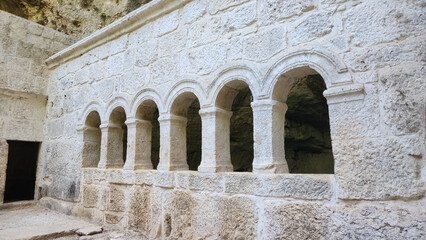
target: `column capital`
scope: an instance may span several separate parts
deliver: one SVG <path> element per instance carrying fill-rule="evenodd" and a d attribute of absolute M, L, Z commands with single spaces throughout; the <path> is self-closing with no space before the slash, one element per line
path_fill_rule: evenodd
<path fill-rule="evenodd" d="M 221 114 L 225 116 L 230 118 L 234 112 L 230 111 L 217 107 L 209 107 L 207 108 L 203 108 L 199 110 L 199 114 L 201 117 L 216 114 Z"/>
<path fill-rule="evenodd" d="M 125 123 L 128 127 L 137 125 L 138 124 L 151 124 L 151 121 L 147 120 L 144 120 L 132 118 L 133 119 L 127 119 L 125 122 Z"/>
<path fill-rule="evenodd" d="M 270 110 L 282 112 L 285 112 L 288 108 L 286 103 L 284 103 L 271 99 L 262 99 L 264 100 L 259 100 L 251 102 L 251 106 L 254 112 L 255 111 L 261 111 Z"/>
<path fill-rule="evenodd" d="M 161 114 L 158 119 L 159 122 L 170 121 L 176 121 L 185 123 L 187 122 L 187 118 L 182 116 L 179 116 L 174 114 L 168 113 L 164 113 L 166 114 Z"/>
<path fill-rule="evenodd" d="M 122 126 L 121 125 L 110 122 L 105 122 L 107 123 L 102 123 L 99 127 L 101 130 L 113 128 L 122 128 Z"/>

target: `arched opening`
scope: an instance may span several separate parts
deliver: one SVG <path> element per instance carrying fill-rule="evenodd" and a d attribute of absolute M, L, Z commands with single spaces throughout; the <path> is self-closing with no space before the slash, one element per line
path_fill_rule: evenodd
<path fill-rule="evenodd" d="M 158 108 L 156 103 L 152 100 L 146 100 L 139 106 L 136 113 L 136 117 L 139 121 L 137 128 L 136 136 L 135 162 L 136 166 L 141 166 L 146 169 L 157 169 L 159 161 L 160 135 L 160 129 L 158 120 L 159 114 Z"/>
<path fill-rule="evenodd" d="M 93 111 L 88 114 L 86 119 L 83 131 L 83 140 L 82 163 L 82 167 L 97 167 L 100 160 L 101 142 L 101 131 L 99 127 L 101 123 L 101 120 L 98 112 Z"/>
<path fill-rule="evenodd" d="M 121 107 L 116 107 L 112 112 L 110 116 L 108 127 L 108 139 L 107 162 L 107 167 L 122 167 L 126 161 L 127 149 L 127 127 L 125 123 L 126 117 L 125 110 Z"/>
<path fill-rule="evenodd" d="M 234 171 L 241 172 L 251 172 L 253 168 L 253 113 L 250 105 L 253 99 L 249 86 L 243 81 L 236 80 L 226 84 L 220 91 L 216 100 L 216 106 L 225 110 L 232 110 L 232 115 L 230 121 L 230 156 Z"/>
<path fill-rule="evenodd" d="M 274 90 L 274 98 L 279 101 L 286 102 L 288 108 L 285 117 L 285 138 L 284 142 L 285 154 L 290 173 L 334 173 L 334 161 L 330 133 L 329 115 L 327 102 L 323 94 L 326 89 L 326 85 L 323 78 L 317 72 L 310 68 L 305 67 L 292 70 L 281 76 Z"/>
<path fill-rule="evenodd" d="M 186 161 L 188 165 L 189 170 L 193 170 L 196 171 L 201 162 L 201 118 L 199 114 L 200 106 L 199 100 L 194 93 L 187 92 L 180 94 L 173 103 L 171 109 L 171 113 L 178 116 L 183 117 L 187 119 L 185 133 L 186 139 L 180 139 L 180 141 L 184 141 L 186 144 Z M 178 138 L 183 136 L 175 136 Z"/>

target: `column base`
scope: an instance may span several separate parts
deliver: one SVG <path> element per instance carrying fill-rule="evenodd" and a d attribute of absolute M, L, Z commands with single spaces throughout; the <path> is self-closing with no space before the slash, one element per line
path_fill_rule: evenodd
<path fill-rule="evenodd" d="M 263 163 L 257 164 L 253 163 L 253 173 L 289 173 L 289 171 L 287 163 Z"/>
<path fill-rule="evenodd" d="M 166 165 L 160 165 L 160 163 L 157 167 L 157 170 L 160 171 L 182 171 L 189 170 L 189 166 L 187 164 L 183 165 L 172 165 L 174 166 Z"/>
<path fill-rule="evenodd" d="M 226 172 L 233 172 L 233 167 L 232 165 L 216 166 L 204 166 L 200 165 L 198 168 L 198 172 L 209 173 Z"/>

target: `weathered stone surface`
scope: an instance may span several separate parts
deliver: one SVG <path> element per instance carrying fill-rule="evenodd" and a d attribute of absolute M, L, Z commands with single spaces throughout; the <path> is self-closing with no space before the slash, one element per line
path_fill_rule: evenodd
<path fill-rule="evenodd" d="M 129 209 L 130 209 L 129 219 L 129 223 L 130 227 L 134 228 L 140 231 L 148 232 L 151 226 L 150 224 L 152 220 L 153 216 L 151 214 L 151 188 L 147 187 L 143 187 L 135 186 L 132 190 L 130 197 Z"/>
<path fill-rule="evenodd" d="M 192 1 L 184 6 L 181 11 L 181 18 L 182 22 L 186 24 L 194 22 L 196 20 L 202 16 L 206 13 L 206 7 L 207 7 L 206 3 L 199 1 Z"/>
<path fill-rule="evenodd" d="M 84 185 L 83 188 L 83 203 L 84 207 L 88 207 L 88 208 L 92 207 L 96 207 L 98 203 L 99 199 L 99 192 L 97 187 L 92 185 Z"/>
<path fill-rule="evenodd" d="M 416 138 L 406 137 L 402 138 L 372 139 L 370 140 L 339 140 L 333 142 L 333 152 L 335 156 L 335 167 L 336 179 L 339 184 L 339 198 L 344 199 L 367 199 L 371 200 L 398 199 L 404 199 L 419 198 L 423 196 L 422 183 L 417 176 L 418 169 L 416 163 L 421 155 L 419 141 L 420 140 Z"/>
<path fill-rule="evenodd" d="M 125 193 L 126 187 L 119 185 L 111 185 L 109 189 L 109 194 L 108 192 L 109 197 L 108 201 L 108 205 L 107 209 L 110 211 L 117 212 L 121 212 L 125 211 Z"/>
<path fill-rule="evenodd" d="M 328 239 L 328 235 L 329 213 L 327 208 L 319 204 L 301 204 L 288 202 L 274 201 L 265 201 L 265 226 L 264 239 Z"/>
<path fill-rule="evenodd" d="M 291 2 L 284 0 L 261 0 L 260 3 L 260 15 L 259 17 L 262 24 L 271 24 L 281 20 L 286 19 L 297 16 L 314 9 L 315 6 L 312 0 L 303 1 L 297 2 Z"/>
<path fill-rule="evenodd" d="M 379 79 L 380 83 L 381 108 L 383 113 L 384 122 L 394 135 L 416 134 L 421 130 L 422 118 L 422 100 L 424 100 L 424 94 L 426 91 L 426 84 L 424 76 L 420 67 L 411 65 L 409 66 L 404 65 L 389 69 L 383 69 L 380 73 Z"/>
<path fill-rule="evenodd" d="M 49 60 L 49 70 L 42 66 L 45 59 L 58 47 L 66 44 L 66 38 L 36 28 L 28 32 L 29 23 L 11 23 L 9 16 L 0 18 L 0 31 L 6 32 L 0 39 L 0 138 L 43 141 L 40 153 L 36 191 L 51 208 L 142 232 L 150 239 L 298 239 L 393 238 L 398 239 L 419 238 L 425 220 L 409 207 L 423 204 L 425 171 L 424 154 L 424 67 L 425 53 L 422 9 L 426 6 L 411 0 L 375 2 L 371 1 L 246 1 L 214 0 L 172 1 L 158 0 L 147 5 L 148 11 L 127 17 L 118 24 L 99 32 Z M 334 175 L 307 175 L 273 174 L 277 163 L 284 165 L 285 156 L 291 162 L 293 155 L 283 153 L 290 142 L 283 139 L 285 111 L 292 116 L 292 104 L 301 104 L 288 94 L 295 80 L 319 73 L 326 84 L 321 86 L 319 77 L 312 80 L 316 96 L 326 95 L 321 109 L 302 104 L 299 118 L 325 126 L 327 120 L 317 113 L 328 111 L 332 144 L 317 140 L 331 138 L 309 127 L 300 127 L 286 136 L 312 143 L 295 145 L 317 151 L 326 147 L 334 158 Z M 100 160 L 122 161 L 127 154 L 127 168 L 81 169 L 85 132 L 100 125 L 102 131 Z M 139 136 L 133 127 L 137 121 L 157 129 L 155 137 Z M 304 102 L 319 103 L 308 91 L 296 87 Z M 195 128 L 190 126 L 201 112 L 204 121 Z M 99 114 L 99 120 L 95 125 L 88 116 L 93 110 Z M 130 165 L 137 162 L 145 162 L 144 170 L 134 170 Z M 33 95 L 47 95 L 48 102 L 35 101 Z M 120 121 L 111 112 L 119 107 L 123 108 Z M 231 163 L 237 171 L 254 171 L 245 173 L 221 173 L 232 169 Z M 197 169 L 201 154 L 203 172 L 187 171 Z M 111 133 L 115 127 L 124 130 L 114 138 Z M 34 42 L 10 39 L 10 35 L 21 39 L 24 35 Z M 150 168 L 149 159 L 155 166 L 160 162 L 159 171 Z M 199 108 L 189 108 L 197 97 Z M 245 103 L 239 108 L 232 108 L 233 103 Z M 312 153 L 312 166 L 319 162 Z M 327 167 L 327 173 L 331 173 L 333 161 Z M 151 115 L 155 105 L 159 115 Z M 250 121 L 252 112 L 256 114 L 255 121 Z M 238 125 L 231 130 L 229 122 Z M 132 144 L 137 141 L 144 146 Z M 125 137 L 125 126 L 129 128 Z"/>
<path fill-rule="evenodd" d="M 402 8 L 397 4 L 392 1 L 386 1 L 369 4 L 361 4 L 348 10 L 344 17 L 345 18 L 346 28 L 353 38 L 353 43 L 357 46 L 366 46 L 379 43 L 392 41 L 398 39 L 402 39 L 412 35 L 419 35 L 426 23 L 424 17 L 420 17 L 425 7 L 420 1 L 409 1 L 404 1 L 404 8 Z"/>
<path fill-rule="evenodd" d="M 284 41 L 286 32 L 284 28 L 273 28 L 271 29 L 263 30 L 263 32 L 259 34 L 253 34 L 246 37 L 243 41 L 243 57 L 252 60 L 263 60 L 269 58 L 273 55 L 286 48 L 286 41 Z"/>
<path fill-rule="evenodd" d="M 404 207 L 398 204 L 393 206 L 371 205 L 345 205 L 334 208 L 329 221 L 329 239 L 351 239 L 355 238 L 364 239 L 423 239 L 426 226 L 425 212 L 423 206 L 417 205 Z"/>
<path fill-rule="evenodd" d="M 246 193 L 256 195 L 254 194 L 260 193 L 263 186 L 263 182 L 261 177 L 248 173 L 236 173 L 232 174 L 223 174 L 223 176 L 225 183 L 225 192 L 230 193 Z"/>
<path fill-rule="evenodd" d="M 314 14 L 308 17 L 301 22 L 297 24 L 294 28 L 291 28 L 287 31 L 289 32 L 288 36 L 289 44 L 292 45 L 297 45 L 301 43 L 310 41 L 314 39 L 319 38 L 331 32 L 333 25 L 334 27 L 332 17 L 330 12 L 321 12 L 323 13 Z"/>
<path fill-rule="evenodd" d="M 332 187 L 331 182 L 330 175 L 301 175 L 293 174 L 291 175 L 268 175 L 263 177 L 263 181 L 264 185 L 261 193 L 265 196 L 269 196 L 280 197 L 310 200 L 323 199 L 330 199 L 332 194 Z"/>
<path fill-rule="evenodd" d="M 247 26 L 248 26 L 255 21 L 256 15 L 256 4 L 252 3 L 248 4 L 245 4 L 236 8 L 234 10 L 223 15 L 222 19 L 222 23 L 225 32 L 230 32 L 236 30 L 238 30 Z"/>

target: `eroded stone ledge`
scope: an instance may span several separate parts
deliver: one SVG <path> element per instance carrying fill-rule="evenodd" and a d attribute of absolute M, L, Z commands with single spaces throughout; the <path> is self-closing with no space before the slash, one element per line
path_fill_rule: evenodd
<path fill-rule="evenodd" d="M 329 174 L 264 174 L 242 173 L 201 173 L 193 171 L 180 171 L 170 172 L 151 170 L 139 170 L 131 171 L 119 169 L 107 169 L 83 168 L 83 182 L 86 187 L 90 185 L 94 186 L 108 184 L 129 185 L 140 186 L 138 185 L 157 187 L 164 189 L 179 189 L 193 191 L 203 191 L 227 194 L 243 194 L 266 197 L 287 198 L 310 200 L 330 200 L 333 193 L 332 190 L 333 175 Z"/>

